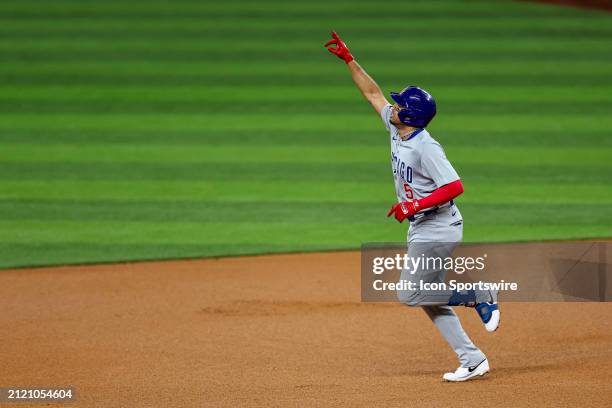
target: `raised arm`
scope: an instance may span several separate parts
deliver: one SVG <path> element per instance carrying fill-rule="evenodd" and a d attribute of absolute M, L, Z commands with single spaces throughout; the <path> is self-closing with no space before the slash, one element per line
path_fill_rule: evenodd
<path fill-rule="evenodd" d="M 345 61 L 351 73 L 353 81 L 364 97 L 368 100 L 378 114 L 388 102 L 385 97 L 380 88 L 376 83 L 358 63 L 354 59 L 345 43 L 339 38 L 336 32 L 332 32 L 332 39 L 325 44 L 325 48 L 329 46 L 328 51 Z M 335 44 L 336 47 L 329 47 Z"/>

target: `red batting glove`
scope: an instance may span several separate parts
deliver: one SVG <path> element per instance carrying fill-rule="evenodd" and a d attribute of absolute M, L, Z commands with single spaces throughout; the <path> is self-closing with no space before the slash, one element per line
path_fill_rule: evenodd
<path fill-rule="evenodd" d="M 347 64 L 354 60 L 354 59 L 345 43 L 340 39 L 335 31 L 330 35 L 334 38 L 323 45 L 328 48 L 331 45 L 336 45 L 336 48 L 331 47 L 327 50 L 346 62 Z"/>
<path fill-rule="evenodd" d="M 394 205 L 388 213 L 386 217 L 390 217 L 393 213 L 396 220 L 401 223 L 406 219 L 415 214 L 419 211 L 420 205 L 417 199 L 413 201 L 407 201 L 398 203 Z"/>

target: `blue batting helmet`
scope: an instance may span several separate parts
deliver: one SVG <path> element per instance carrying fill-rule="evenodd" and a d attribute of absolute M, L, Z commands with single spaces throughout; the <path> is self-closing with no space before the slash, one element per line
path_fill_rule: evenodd
<path fill-rule="evenodd" d="M 399 120 L 404 124 L 420 128 L 426 127 L 436 114 L 436 104 L 434 98 L 426 91 L 416 86 L 408 86 L 399 93 L 389 93 L 393 100 L 402 108 L 398 113 Z"/>

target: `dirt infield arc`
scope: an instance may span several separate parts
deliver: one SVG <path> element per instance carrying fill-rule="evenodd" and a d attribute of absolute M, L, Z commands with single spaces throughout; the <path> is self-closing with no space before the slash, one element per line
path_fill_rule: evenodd
<path fill-rule="evenodd" d="M 611 406 L 612 332 L 610 303 L 503 304 L 503 327 L 493 335 L 486 333 L 472 310 L 458 310 L 466 328 L 491 359 L 492 372 L 482 381 L 462 384 L 442 383 L 441 373 L 455 368 L 455 358 L 422 311 L 392 304 L 362 304 L 359 298 L 359 252 L 343 252 L 110 265 L 0 271 L 0 327 L 2 334 L 0 386 L 75 386 L 79 400 L 73 406 L 190 407 L 213 406 L 412 406 L 437 407 L 486 405 L 498 407 Z"/>

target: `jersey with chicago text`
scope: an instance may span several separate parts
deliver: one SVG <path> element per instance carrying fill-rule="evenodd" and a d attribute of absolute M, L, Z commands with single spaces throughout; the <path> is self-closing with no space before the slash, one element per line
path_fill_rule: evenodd
<path fill-rule="evenodd" d="M 392 106 L 388 103 L 381 111 L 382 120 L 390 134 L 391 154 L 391 161 L 396 193 L 398 201 L 409 201 L 426 197 L 438 188 L 459 179 L 458 175 L 447 158 L 440 144 L 424 129 L 415 131 L 407 140 L 401 140 L 398 130 L 390 121 L 392 113 Z"/>

